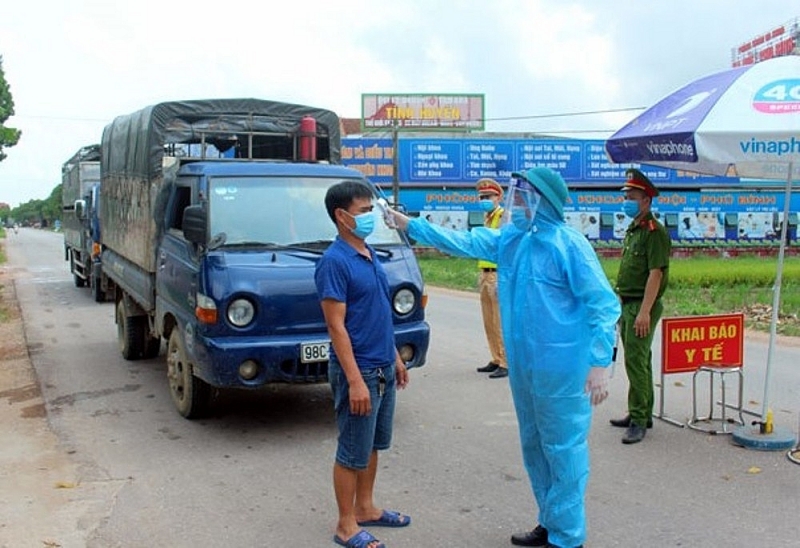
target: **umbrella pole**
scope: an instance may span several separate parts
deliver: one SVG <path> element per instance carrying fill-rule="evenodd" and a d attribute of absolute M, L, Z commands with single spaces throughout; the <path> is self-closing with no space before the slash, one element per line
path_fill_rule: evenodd
<path fill-rule="evenodd" d="M 781 240 L 779 248 L 777 271 L 773 293 L 773 299 L 768 350 L 765 374 L 764 391 L 762 413 L 761 418 L 762 422 L 766 422 L 769 402 L 770 374 L 776 335 L 779 309 L 785 251 L 788 232 L 788 221 L 790 208 L 793 173 L 793 163 L 788 163 L 788 171 L 785 192 L 783 218 L 781 224 Z"/>

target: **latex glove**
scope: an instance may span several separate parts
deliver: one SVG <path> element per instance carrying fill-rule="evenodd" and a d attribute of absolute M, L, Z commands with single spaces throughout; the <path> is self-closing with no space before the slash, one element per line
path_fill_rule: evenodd
<path fill-rule="evenodd" d="M 598 405 L 604 401 L 608 395 L 608 385 L 606 368 L 602 367 L 591 367 L 585 386 L 585 392 L 590 394 L 591 405 Z"/>
<path fill-rule="evenodd" d="M 396 227 L 402 230 L 406 230 L 409 222 L 409 217 L 398 211 L 387 206 L 386 211 L 387 215 L 391 216 Z"/>
<path fill-rule="evenodd" d="M 381 213 L 383 220 L 385 224 L 388 228 L 393 229 L 397 228 L 397 225 L 394 219 L 394 216 L 390 213 L 390 209 L 387 201 L 383 198 L 379 198 L 376 202 L 376 204 Z"/>
<path fill-rule="evenodd" d="M 386 215 L 391 217 L 395 227 L 405 231 L 408 227 L 408 216 L 404 215 L 395 209 L 390 208 L 392 207 L 386 207 Z"/>

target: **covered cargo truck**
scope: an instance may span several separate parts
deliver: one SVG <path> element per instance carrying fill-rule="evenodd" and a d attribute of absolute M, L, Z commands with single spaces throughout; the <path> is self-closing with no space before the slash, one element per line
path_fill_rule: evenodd
<path fill-rule="evenodd" d="M 313 279 L 316 262 L 337 235 L 324 207 L 324 196 L 329 186 L 346 179 L 367 182 L 359 172 L 340 166 L 340 120 L 331 110 L 256 99 L 222 99 L 160 103 L 115 119 L 103 132 L 101 162 L 101 227 L 103 238 L 104 287 L 115 295 L 119 348 L 126 359 L 152 358 L 158 355 L 161 339 L 166 340 L 167 379 L 178 412 L 190 419 L 206 412 L 217 388 L 255 388 L 275 382 L 326 382 L 329 339 Z M 379 251 L 391 285 L 397 349 L 410 368 L 425 363 L 430 331 L 424 317 L 423 282 L 411 247 L 403 234 L 380 224 L 368 241 Z"/>
<path fill-rule="evenodd" d="M 62 229 L 64 236 L 65 260 L 69 261 L 70 271 L 77 287 L 90 286 L 96 301 L 100 302 L 105 300 L 105 295 L 100 287 L 101 269 L 100 257 L 101 251 L 98 216 L 100 176 L 100 145 L 84 146 L 62 165 Z"/>

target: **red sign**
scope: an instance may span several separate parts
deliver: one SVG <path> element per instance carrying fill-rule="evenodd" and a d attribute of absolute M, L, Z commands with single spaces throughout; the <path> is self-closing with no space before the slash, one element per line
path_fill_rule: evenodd
<path fill-rule="evenodd" d="M 737 314 L 666 318 L 662 318 L 662 373 L 666 374 L 696 371 L 700 366 L 741 367 L 743 362 L 744 314 Z"/>
<path fill-rule="evenodd" d="M 484 131 L 484 96 L 479 94 L 362 94 L 362 130 L 367 131 L 381 129 L 387 130 L 391 128 L 421 130 L 471 130 Z"/>
<path fill-rule="evenodd" d="M 800 44 L 800 19 L 796 18 L 763 34 L 756 37 L 732 50 L 732 66 L 735 67 L 753 64 L 775 57 L 791 55 Z"/>

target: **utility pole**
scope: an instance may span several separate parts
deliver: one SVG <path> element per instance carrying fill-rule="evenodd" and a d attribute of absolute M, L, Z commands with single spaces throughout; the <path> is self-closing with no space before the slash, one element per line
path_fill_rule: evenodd
<path fill-rule="evenodd" d="M 397 206 L 400 202 L 399 197 L 399 192 L 400 188 L 399 181 L 399 154 L 398 121 L 394 120 L 392 124 L 392 155 L 393 177 L 392 181 L 393 201 L 393 206 Z"/>

